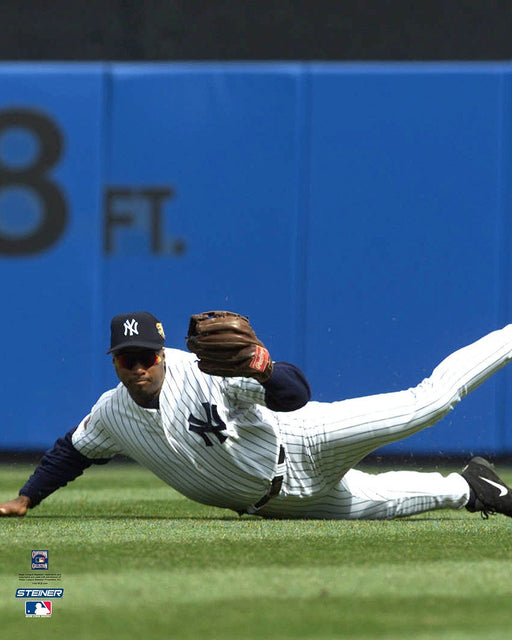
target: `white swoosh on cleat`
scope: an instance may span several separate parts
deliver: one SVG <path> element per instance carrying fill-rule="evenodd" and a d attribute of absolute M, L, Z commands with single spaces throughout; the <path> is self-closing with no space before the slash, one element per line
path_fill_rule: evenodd
<path fill-rule="evenodd" d="M 482 480 L 500 490 L 500 494 L 499 497 L 505 496 L 508 492 L 508 488 L 504 486 L 489 479 L 479 476 L 481 480 Z"/>

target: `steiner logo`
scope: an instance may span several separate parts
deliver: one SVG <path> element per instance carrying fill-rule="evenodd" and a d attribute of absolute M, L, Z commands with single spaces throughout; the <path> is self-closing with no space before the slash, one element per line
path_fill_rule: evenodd
<path fill-rule="evenodd" d="M 31 555 L 31 570 L 48 570 L 48 550 L 32 550 Z"/>
<path fill-rule="evenodd" d="M 52 605 L 51 601 L 25 601 L 25 617 L 37 617 L 52 616 Z"/>
<path fill-rule="evenodd" d="M 16 590 L 15 598 L 63 598 L 63 589 L 61 588 L 20 588 Z"/>

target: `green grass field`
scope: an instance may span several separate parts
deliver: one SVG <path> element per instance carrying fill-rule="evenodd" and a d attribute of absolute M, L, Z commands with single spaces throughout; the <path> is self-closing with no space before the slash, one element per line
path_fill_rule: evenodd
<path fill-rule="evenodd" d="M 11 640 L 154 639 L 366 639 L 508 639 L 512 636 L 512 521 L 500 515 L 485 521 L 477 514 L 443 511 L 390 522 L 270 521 L 197 505 L 183 498 L 139 466 L 115 464 L 89 469 L 83 477 L 56 493 L 22 519 L 0 519 L 0 637 Z M 50 573 L 61 573 L 61 581 L 48 586 L 64 587 L 64 598 L 54 600 L 51 618 L 25 618 L 23 600 L 14 598 L 16 589 L 35 585 L 19 580 L 19 574 L 30 573 L 31 549 L 49 549 Z M 0 465 L 0 502 L 14 497 L 33 467 Z M 502 475 L 510 481 L 511 472 Z"/>

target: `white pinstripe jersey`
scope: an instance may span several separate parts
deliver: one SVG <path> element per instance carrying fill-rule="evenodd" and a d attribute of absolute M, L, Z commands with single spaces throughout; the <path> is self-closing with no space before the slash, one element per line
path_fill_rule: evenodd
<path fill-rule="evenodd" d="M 202 503 L 239 510 L 252 504 L 264 495 L 276 470 L 279 446 L 278 424 L 275 414 L 264 406 L 264 388 L 253 378 L 222 378 L 202 374 L 197 365 L 197 357 L 193 354 L 175 349 L 166 349 L 166 372 L 159 399 L 160 409 L 142 408 L 133 401 L 122 383 L 103 394 L 73 435 L 73 443 L 76 449 L 89 458 L 108 458 L 120 453 L 135 460 L 185 496 Z"/>

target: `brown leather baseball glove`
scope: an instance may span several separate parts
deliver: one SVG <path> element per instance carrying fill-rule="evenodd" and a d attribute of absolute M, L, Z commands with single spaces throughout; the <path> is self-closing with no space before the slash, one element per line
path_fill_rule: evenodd
<path fill-rule="evenodd" d="M 198 356 L 200 370 L 208 374 L 220 376 L 251 377 L 263 383 L 269 379 L 272 372 L 273 365 L 268 351 L 257 337 L 249 322 L 248 318 L 239 314 L 227 311 L 209 311 L 191 316 L 186 341 L 187 348 Z"/>

